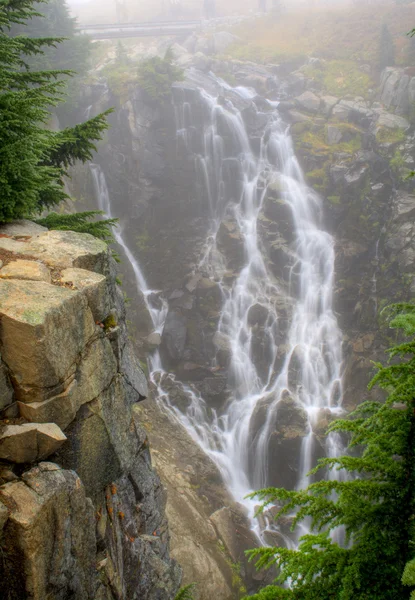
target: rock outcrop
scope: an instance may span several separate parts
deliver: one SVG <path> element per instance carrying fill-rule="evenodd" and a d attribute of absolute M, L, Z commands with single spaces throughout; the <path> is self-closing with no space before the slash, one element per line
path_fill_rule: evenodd
<path fill-rule="evenodd" d="M 136 411 L 136 403 L 148 397 L 148 387 L 127 335 L 123 294 L 115 281 L 114 262 L 106 245 L 89 235 L 45 230 L 26 221 L 2 227 L 0 239 L 0 343 L 1 347 L 0 380 L 0 440 L 0 596 L 12 600 L 27 598 L 61 600 L 71 597 L 77 600 L 170 600 L 178 589 L 181 577 L 180 567 L 169 556 L 169 533 L 165 513 L 166 493 L 151 465 L 148 439 Z"/>

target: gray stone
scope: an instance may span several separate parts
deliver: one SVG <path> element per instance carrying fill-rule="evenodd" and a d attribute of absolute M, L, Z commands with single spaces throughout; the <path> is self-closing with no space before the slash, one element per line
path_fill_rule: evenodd
<path fill-rule="evenodd" d="M 216 358 L 219 364 L 224 367 L 228 366 L 230 362 L 232 354 L 231 341 L 226 335 L 220 332 L 216 332 L 213 338 L 213 343 L 216 350 Z"/>
<path fill-rule="evenodd" d="M 289 110 L 288 113 L 292 124 L 301 123 L 307 123 L 307 122 L 311 123 L 311 120 L 309 116 L 305 115 L 305 114 L 295 110 Z"/>
<path fill-rule="evenodd" d="M 153 333 L 148 336 L 146 340 L 146 344 L 151 348 L 157 348 L 161 343 L 161 335 L 158 333 Z"/>
<path fill-rule="evenodd" d="M 329 145 L 334 145 L 338 144 L 342 141 L 343 135 L 342 131 L 337 127 L 333 125 L 328 125 L 327 128 L 327 141 Z"/>
<path fill-rule="evenodd" d="M 326 116 L 330 115 L 335 105 L 338 103 L 339 99 L 333 96 L 327 95 L 321 97 L 321 105 L 320 109 L 322 113 Z"/>
<path fill-rule="evenodd" d="M 27 423 L 20 425 L 7 425 L 0 433 L 0 459 L 18 463 L 31 463 L 36 461 L 45 459 L 56 451 L 67 439 L 59 427 L 55 423 L 37 424 Z"/>
<path fill-rule="evenodd" d="M 392 109 L 399 115 L 407 115 L 413 100 L 415 85 L 414 78 L 406 74 L 404 69 L 396 67 L 387 67 L 382 71 L 381 78 L 379 96 L 380 102 L 388 109 Z"/>
<path fill-rule="evenodd" d="M 21 219 L 23 220 L 17 220 L 10 223 L 2 224 L 0 227 L 0 233 L 2 234 L 11 236 L 32 237 L 46 232 L 47 228 L 44 227 L 37 224 L 32 221 Z"/>
<path fill-rule="evenodd" d="M 185 318 L 178 312 L 173 310 L 170 310 L 167 315 L 162 335 L 162 342 L 161 346 L 163 351 L 167 356 L 168 360 L 175 362 L 182 359 L 185 347 L 187 332 L 187 327 Z"/>
<path fill-rule="evenodd" d="M 385 112 L 382 112 L 379 116 L 376 125 L 377 130 L 383 127 L 390 129 L 402 129 L 406 131 L 410 127 L 410 123 L 404 118 L 400 116 Z"/>
<path fill-rule="evenodd" d="M 130 403 L 134 403 L 146 399 L 149 395 L 147 379 L 141 367 L 132 345 L 130 341 L 128 340 L 123 349 L 120 368 L 128 388 L 129 392 L 128 398 Z"/>
<path fill-rule="evenodd" d="M 213 47 L 215 53 L 220 54 L 226 51 L 231 45 L 241 41 L 240 38 L 226 31 L 221 31 L 223 32 L 218 32 L 213 35 Z"/>
<path fill-rule="evenodd" d="M 295 99 L 295 101 L 300 108 L 309 112 L 315 113 L 319 111 L 320 107 L 320 102 L 321 104 L 320 98 L 310 91 L 306 91 Z"/>

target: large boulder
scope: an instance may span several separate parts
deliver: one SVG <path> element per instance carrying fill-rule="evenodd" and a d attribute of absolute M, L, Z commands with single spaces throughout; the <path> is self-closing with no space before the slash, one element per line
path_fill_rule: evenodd
<path fill-rule="evenodd" d="M 285 389 L 278 397 L 274 392 L 259 400 L 253 413 L 250 424 L 251 439 L 256 443 L 263 428 L 271 416 L 270 434 L 268 448 L 268 480 L 271 485 L 278 487 L 285 487 L 292 490 L 297 483 L 300 466 L 302 442 L 309 432 L 308 417 L 304 407 Z"/>
<path fill-rule="evenodd" d="M 216 359 L 218 363 L 221 367 L 227 368 L 229 366 L 232 356 L 232 347 L 230 338 L 224 334 L 218 331 L 214 334 L 213 339 L 213 344 L 216 351 Z"/>
<path fill-rule="evenodd" d="M 39 281 L 43 281 L 49 283 L 51 282 L 51 275 L 49 269 L 44 264 L 39 261 L 25 260 L 16 260 L 10 262 L 0 269 L 0 279 L 18 279 Z"/>
<path fill-rule="evenodd" d="M 244 240 L 236 222 L 228 220 L 230 221 L 223 221 L 220 226 L 217 235 L 217 242 L 219 250 L 223 253 L 226 258 L 227 264 L 230 269 L 240 269 L 244 264 L 246 259 L 245 254 Z"/>
<path fill-rule="evenodd" d="M 66 386 L 65 382 L 74 374 L 76 363 L 80 353 L 95 331 L 95 325 L 85 297 L 79 292 L 37 281 L 0 280 L 0 308 L 1 322 L 0 339 L 3 350 L 2 357 L 9 369 L 14 385 L 17 399 L 26 402 L 40 401 L 62 392 Z"/>
<path fill-rule="evenodd" d="M 95 566 L 96 548 L 94 509 L 77 474 L 72 471 L 64 471 L 54 463 L 42 463 L 23 475 L 21 480 L 5 484 L 0 487 L 0 500 L 8 509 L 8 518 L 4 525 L 2 538 L 0 544 L 3 560 L 2 575 L 0 579 L 0 597 L 5 598 L 30 598 L 37 600 L 69 598 L 94 599 L 97 582 Z"/>
<path fill-rule="evenodd" d="M 414 271 L 415 257 L 415 227 L 413 222 L 413 218 L 415 214 L 415 196 L 404 191 L 398 191 L 395 195 L 392 205 L 392 217 L 388 228 L 385 246 L 388 253 L 392 258 L 396 258 L 402 272 L 411 273 Z"/>
<path fill-rule="evenodd" d="M 381 111 L 376 124 L 376 132 L 383 128 L 392 129 L 402 129 L 406 131 L 410 127 L 410 123 L 403 117 L 389 113 L 385 111 Z"/>
<path fill-rule="evenodd" d="M 187 327 L 186 320 L 180 312 L 174 310 L 170 310 L 167 315 L 162 335 L 161 350 L 169 361 L 173 363 L 180 361 L 183 357 L 186 342 L 187 332 Z"/>
<path fill-rule="evenodd" d="M 79 290 L 84 293 L 88 301 L 89 306 L 96 322 L 102 322 L 108 315 L 111 308 L 109 300 L 108 285 L 107 279 L 104 275 L 83 269 L 75 268 L 63 269 L 60 280 L 72 289 Z"/>
<path fill-rule="evenodd" d="M 321 102 L 320 98 L 310 91 L 306 91 L 296 98 L 295 100 L 298 106 L 302 109 L 308 112 L 316 113 L 319 111 Z"/>
<path fill-rule="evenodd" d="M 55 452 L 67 439 L 61 430 L 56 424 L 52 423 L 38 424 L 27 423 L 20 425 L 7 425 L 0 432 L 0 459 L 18 463 L 32 463 L 39 460 L 43 460 Z"/>
<path fill-rule="evenodd" d="M 405 69 L 396 67 L 387 67 L 382 71 L 379 92 L 379 101 L 388 109 L 394 110 L 397 115 L 408 115 L 411 106 L 414 100 L 415 78 L 405 72 Z"/>
<path fill-rule="evenodd" d="M 73 267 L 85 269 L 104 274 L 108 268 L 108 247 L 104 242 L 88 234 L 82 234 L 69 231 L 48 231 L 24 239 L 24 233 L 13 236 L 20 239 L 6 238 L 0 238 L 0 247 L 17 255 L 27 255 L 33 258 L 40 260 L 51 267 L 58 268 L 68 268 Z M 25 231 L 25 226 L 18 231 Z M 0 234 L 5 230 L 0 227 Z"/>

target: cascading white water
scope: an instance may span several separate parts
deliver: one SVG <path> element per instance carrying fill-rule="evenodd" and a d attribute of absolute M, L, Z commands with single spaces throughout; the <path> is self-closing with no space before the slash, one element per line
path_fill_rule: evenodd
<path fill-rule="evenodd" d="M 151 294 L 158 293 L 154 290 L 149 289 L 145 278 L 137 260 L 124 240 L 121 232 L 117 226 L 113 231 L 115 239 L 122 249 L 133 270 L 138 291 L 142 293 L 156 332 L 161 334 L 167 312 L 167 304 L 163 303 L 162 309 L 156 309 L 149 303 L 148 299 Z M 90 169 L 92 176 L 98 208 L 104 213 L 105 217 L 110 219 L 114 218 L 112 212 L 110 197 L 104 173 L 99 165 L 90 163 Z"/>
<path fill-rule="evenodd" d="M 251 491 L 269 485 L 270 463 L 278 458 L 270 450 L 270 442 L 282 404 L 288 399 L 305 415 L 307 432 L 301 443 L 297 487 L 309 484 L 308 472 L 313 465 L 316 441 L 313 431 L 321 414 L 338 414 L 341 410 L 342 337 L 333 311 L 334 246 L 332 237 L 321 228 L 321 200 L 306 184 L 294 152 L 288 130 L 280 118 L 275 101 L 269 104 L 269 110 L 259 114 L 252 100 L 255 94 L 246 88 L 231 88 L 212 76 L 211 87 L 224 87 L 263 118 L 264 127 L 255 153 L 242 114 L 231 100 L 204 90 L 191 90 L 191 99 L 187 98 L 185 89 L 175 94 L 178 152 L 193 160 L 200 194 L 209 207 L 211 229 L 199 267 L 219 283 L 224 301 L 216 335 L 230 348 L 229 386 L 233 392 L 223 410 L 212 408 L 195 389 L 175 380 L 173 375 L 165 373 L 157 350 L 150 359 L 151 379 L 157 389 L 159 401 L 186 429 L 218 466 L 225 482 L 237 501 L 244 503 L 253 518 L 254 502 L 244 499 Z M 260 238 L 259 227 L 264 202 L 270 187 L 279 189 L 279 201 L 288 208 L 292 218 L 293 238 L 285 258 L 290 273 L 285 282 L 277 280 L 269 270 L 268 260 Z M 221 224 L 225 219 L 233 221 L 242 239 L 245 259 L 230 286 L 226 277 L 226 260 L 220 251 L 217 241 Z M 148 300 L 151 294 L 137 261 L 125 243 L 120 232 L 116 236 L 134 270 L 137 285 L 144 294 L 156 331 L 161 332 L 167 312 L 166 303 L 158 310 Z M 255 354 L 255 339 L 250 314 L 259 308 L 263 315 L 263 344 L 266 349 L 266 365 L 259 366 Z M 104 175 L 97 165 L 91 165 L 98 204 L 108 217 L 112 216 L 109 196 Z M 188 397 L 188 408 L 181 410 L 171 402 L 166 379 L 174 381 Z M 332 433 L 327 437 L 325 455 L 335 457 L 343 451 L 341 437 Z M 290 318 L 290 327 L 282 345 L 280 308 L 282 298 Z M 256 425 L 259 413 L 264 417 Z"/>
<path fill-rule="evenodd" d="M 303 438 L 297 487 L 305 487 L 309 482 L 308 472 L 313 466 L 315 438 L 313 430 L 322 412 L 338 414 L 341 410 L 342 337 L 333 310 L 334 264 L 335 260 L 333 238 L 321 227 L 321 203 L 319 197 L 307 186 L 293 150 L 291 138 L 273 102 L 267 114 L 267 124 L 263 133 L 258 154 L 254 155 L 241 112 L 229 101 L 201 90 L 199 101 L 204 107 L 205 118 L 201 143 L 196 132 L 200 124 L 192 115 L 193 105 L 183 97 L 176 105 L 179 146 L 194 157 L 211 211 L 212 231 L 201 264 L 220 283 L 224 299 L 218 334 L 229 342 L 231 350 L 230 377 L 233 393 L 225 411 L 219 415 L 207 405 L 201 396 L 188 389 L 191 402 L 185 414 L 175 407 L 170 407 L 203 448 L 215 461 L 235 498 L 253 510 L 252 503 L 245 500 L 245 496 L 251 491 L 268 485 L 269 461 L 276 458 L 269 455 L 269 442 L 277 421 L 280 402 L 287 394 L 307 412 L 308 434 Z M 295 237 L 291 249 L 292 254 L 291 275 L 287 298 L 293 309 L 283 365 L 276 371 L 276 359 L 279 342 L 279 318 L 276 300 L 287 293 L 269 272 L 258 232 L 258 223 L 268 186 L 278 184 L 282 202 L 291 208 Z M 225 216 L 235 221 L 244 241 L 245 263 L 230 290 L 224 279 L 225 261 L 218 249 L 216 241 L 220 224 Z M 250 313 L 258 305 L 264 308 L 267 316 L 264 331 L 268 353 L 268 369 L 260 374 L 255 358 Z M 224 166 L 232 160 L 239 174 L 240 183 L 239 196 L 226 179 Z M 344 450 L 340 436 L 331 433 L 326 441 L 326 455 L 336 457 Z M 252 428 L 257 412 L 266 403 L 266 419 L 253 438 Z M 236 88 L 235 92 L 245 99 L 254 96 L 251 90 Z M 290 381 L 294 362 L 298 365 L 295 382 Z M 168 394 L 161 395 L 169 406 Z"/>

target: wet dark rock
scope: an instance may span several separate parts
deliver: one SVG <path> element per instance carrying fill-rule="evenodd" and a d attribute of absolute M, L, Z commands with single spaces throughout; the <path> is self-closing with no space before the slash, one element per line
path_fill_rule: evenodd
<path fill-rule="evenodd" d="M 217 242 L 219 250 L 223 253 L 226 259 L 228 267 L 231 269 L 240 269 L 244 264 L 246 259 L 243 238 L 238 228 L 237 224 L 233 221 L 223 221 L 220 226 L 217 236 Z"/>
<path fill-rule="evenodd" d="M 232 353 L 231 346 L 231 342 L 229 338 L 225 335 L 219 332 L 216 332 L 213 337 L 213 343 L 216 350 L 216 359 L 218 363 L 221 367 L 227 368 L 230 364 Z"/>
<path fill-rule="evenodd" d="M 184 318 L 182 314 L 174 310 L 170 310 L 167 315 L 162 335 L 161 348 L 163 354 L 170 364 L 180 361 L 183 356 L 186 341 L 187 331 L 186 319 Z"/>
<path fill-rule="evenodd" d="M 186 362 L 179 365 L 177 369 L 177 374 L 181 381 L 199 381 L 203 380 L 211 375 L 211 369 L 201 365 L 190 362 Z"/>
<path fill-rule="evenodd" d="M 258 303 L 250 307 L 248 314 L 248 318 L 247 316 L 248 324 L 251 326 L 259 325 L 262 326 L 264 325 L 269 315 L 268 308 Z"/>

